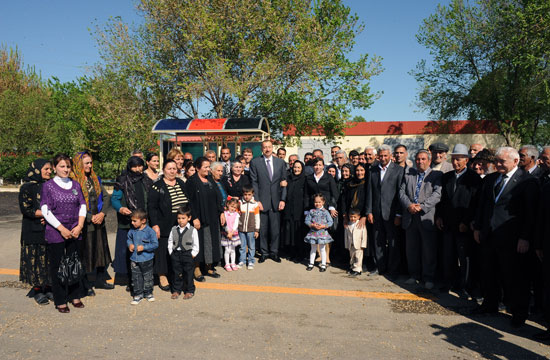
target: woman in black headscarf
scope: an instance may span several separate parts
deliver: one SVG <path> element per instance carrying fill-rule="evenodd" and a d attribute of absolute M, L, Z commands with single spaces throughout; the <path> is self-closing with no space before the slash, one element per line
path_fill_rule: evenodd
<path fill-rule="evenodd" d="M 194 175 L 190 177 L 186 183 L 186 190 L 191 208 L 199 221 L 193 224 L 198 230 L 200 247 L 199 252 L 195 258 L 195 269 L 194 276 L 197 281 L 202 282 L 206 281 L 200 270 L 199 263 L 204 264 L 207 276 L 218 278 L 221 276 L 215 270 L 214 265 L 221 260 L 222 250 L 221 251 L 220 225 L 225 225 L 225 218 L 223 214 L 222 196 L 218 186 L 214 180 L 209 174 L 210 170 L 210 162 L 204 157 L 199 157 L 195 162 L 195 166 L 197 171 Z"/>
<path fill-rule="evenodd" d="M 144 161 L 140 157 L 132 156 L 127 163 L 126 171 L 120 176 L 117 179 L 111 199 L 111 205 L 117 212 L 118 229 L 117 232 L 115 250 L 115 257 L 113 263 L 113 269 L 117 275 L 131 275 L 129 257 L 129 253 L 127 250 L 127 236 L 131 226 L 131 214 L 135 209 L 147 209 L 147 187 L 143 181 L 144 177 L 143 173 L 144 165 Z M 130 290 L 129 285 L 126 290 Z M 128 284 L 132 282 L 128 281 Z"/>
<path fill-rule="evenodd" d="M 367 172 L 365 167 L 361 162 L 355 166 L 355 175 L 353 179 L 347 183 L 344 189 L 344 198 L 343 211 L 345 219 L 344 220 L 347 224 L 347 217 L 348 211 L 352 208 L 358 208 L 361 212 L 361 218 L 366 218 L 365 210 L 366 190 L 366 180 Z"/>
<path fill-rule="evenodd" d="M 337 207 L 338 215 L 336 230 L 334 236 L 334 241 L 332 244 L 332 251 L 333 257 L 340 263 L 348 263 L 349 252 L 344 245 L 344 213 L 348 212 L 345 210 L 346 204 L 345 195 L 344 193 L 349 183 L 353 178 L 352 174 L 353 166 L 347 163 L 342 166 L 341 171 L 340 170 L 341 175 L 340 179 L 336 183 L 339 195 L 339 199 Z"/>
<path fill-rule="evenodd" d="M 31 291 L 26 295 L 34 298 L 37 303 L 41 305 L 49 304 L 49 299 L 54 299 L 49 286 L 51 282 L 49 275 L 47 251 L 44 230 L 45 232 L 45 224 L 40 207 L 40 196 L 42 185 L 44 182 L 50 179 L 52 168 L 49 160 L 41 159 L 37 159 L 31 163 L 19 193 L 19 204 L 22 215 L 20 266 L 20 271 L 19 280 L 32 286 Z"/>
<path fill-rule="evenodd" d="M 300 261 L 306 253 L 306 245 L 303 239 L 305 235 L 304 230 L 304 204 L 303 200 L 306 175 L 304 171 L 304 163 L 298 160 L 294 162 L 288 178 L 287 193 L 287 200 L 283 214 L 283 244 L 285 249 L 289 255 L 291 260 L 296 261 Z"/>

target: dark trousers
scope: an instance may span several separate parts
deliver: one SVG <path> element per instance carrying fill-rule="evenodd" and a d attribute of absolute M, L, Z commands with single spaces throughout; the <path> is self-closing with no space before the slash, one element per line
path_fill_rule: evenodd
<path fill-rule="evenodd" d="M 280 212 L 272 210 L 260 212 L 260 249 L 261 255 L 265 256 L 272 255 L 278 255 L 279 246 L 280 238 Z M 268 241 L 271 234 L 271 242 Z"/>
<path fill-rule="evenodd" d="M 519 319 L 526 319 L 528 315 L 529 299 L 529 289 L 530 283 L 527 277 L 529 259 L 528 254 L 518 254 L 516 241 L 512 241 L 501 236 L 495 236 L 491 235 L 481 243 L 481 283 L 484 300 L 482 305 L 497 309 L 500 299 L 501 291 L 501 284 L 504 291 L 504 299 L 513 316 Z"/>
<path fill-rule="evenodd" d="M 443 235 L 443 239 L 441 248 L 442 254 L 442 259 L 443 279 L 447 287 L 456 287 L 461 289 L 465 289 L 468 283 L 468 279 L 470 271 L 470 259 L 467 247 L 471 236 L 469 232 L 463 233 L 456 230 L 446 230 Z"/>
<path fill-rule="evenodd" d="M 435 230 L 429 230 L 423 227 L 419 216 L 414 214 L 411 224 L 406 230 L 406 250 L 409 275 L 413 278 L 427 282 L 434 282 L 437 263 L 437 232 Z"/>
<path fill-rule="evenodd" d="M 65 254 L 69 256 L 75 252 L 78 252 L 79 248 L 78 243 L 82 240 L 76 240 L 67 240 L 62 243 L 48 244 L 48 252 L 50 264 L 50 272 L 52 280 L 52 291 L 54 298 L 54 304 L 57 306 L 65 304 L 69 301 L 82 298 L 85 293 L 82 281 L 72 285 L 63 285 L 57 276 L 58 269 L 62 259 Z M 79 258 L 82 259 L 82 254 L 79 253 Z"/>
<path fill-rule="evenodd" d="M 194 279 L 194 261 L 191 254 L 191 250 L 181 251 L 174 250 L 171 255 L 171 260 L 173 272 L 173 280 L 172 284 L 173 292 L 177 292 L 180 295 L 182 291 L 185 293 L 190 293 L 194 294 L 195 290 Z"/>
<path fill-rule="evenodd" d="M 140 262 L 131 261 L 132 285 L 134 297 L 140 297 L 147 296 L 153 293 L 153 287 L 154 283 L 153 274 L 154 259 L 151 260 Z"/>
<path fill-rule="evenodd" d="M 378 270 L 381 275 L 388 272 L 392 275 L 398 275 L 401 255 L 399 245 L 397 241 L 395 225 L 394 225 L 393 221 L 380 219 L 374 222 L 373 226 L 374 232 L 374 254 Z"/>

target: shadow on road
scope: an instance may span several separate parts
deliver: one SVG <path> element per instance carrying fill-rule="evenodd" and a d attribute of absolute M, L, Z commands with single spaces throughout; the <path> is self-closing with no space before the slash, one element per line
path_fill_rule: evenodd
<path fill-rule="evenodd" d="M 503 335 L 483 325 L 469 322 L 456 325 L 446 328 L 436 324 L 429 325 L 436 330 L 432 335 L 445 337 L 442 339 L 460 349 L 467 349 L 477 353 L 484 358 L 489 359 L 499 359 L 503 358 L 510 359 L 542 359 L 545 358 L 533 352 L 511 343 L 503 340 Z"/>

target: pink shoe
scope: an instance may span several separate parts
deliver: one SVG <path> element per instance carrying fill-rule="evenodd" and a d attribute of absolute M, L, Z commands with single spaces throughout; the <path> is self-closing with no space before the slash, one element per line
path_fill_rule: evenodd
<path fill-rule="evenodd" d="M 240 268 L 235 264 L 231 264 L 231 267 L 233 271 L 236 271 Z"/>
<path fill-rule="evenodd" d="M 227 263 L 224 267 L 224 269 L 228 272 L 229 272 L 233 271 L 232 267 L 228 264 Z"/>

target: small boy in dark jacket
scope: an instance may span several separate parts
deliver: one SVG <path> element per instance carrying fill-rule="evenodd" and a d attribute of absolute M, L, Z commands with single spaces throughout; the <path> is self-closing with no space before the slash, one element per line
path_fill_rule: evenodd
<path fill-rule="evenodd" d="M 153 294 L 153 271 L 154 251 L 158 246 L 158 241 L 155 231 L 147 225 L 147 213 L 141 209 L 137 209 L 131 213 L 131 221 L 133 228 L 128 232 L 127 243 L 128 248 L 131 253 L 130 260 L 131 260 L 132 282 L 134 296 L 131 305 L 138 305 L 144 297 L 150 302 L 155 301 Z"/>

